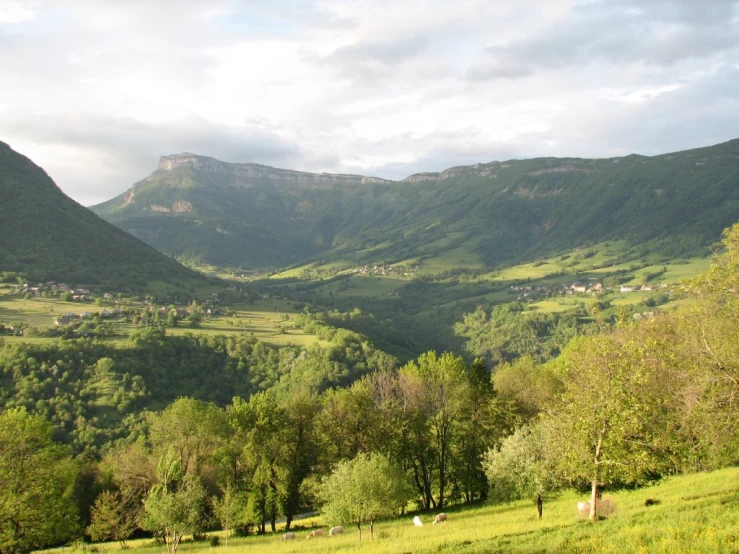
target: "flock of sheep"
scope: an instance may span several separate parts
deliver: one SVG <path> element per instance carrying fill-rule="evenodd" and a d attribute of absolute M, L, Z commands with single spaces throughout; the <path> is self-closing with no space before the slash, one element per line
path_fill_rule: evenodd
<path fill-rule="evenodd" d="M 577 508 L 578 514 L 582 517 L 588 516 L 590 509 L 590 502 L 577 502 Z M 306 536 L 306 540 L 326 535 L 322 529 L 315 529 Z M 344 532 L 344 526 L 331 527 L 327 536 L 335 536 Z M 436 515 L 432 525 L 439 523 L 447 522 L 447 513 L 440 513 Z M 296 538 L 296 532 L 288 532 L 282 535 L 282 540 L 292 540 Z M 419 516 L 415 516 L 412 521 L 416 527 L 420 527 L 424 525 Z M 602 501 L 607 511 L 612 511 L 611 501 L 607 500 Z M 659 503 L 659 500 L 656 501 L 650 500 L 651 503 Z"/>
<path fill-rule="evenodd" d="M 309 533 L 306 537 L 307 540 L 326 535 L 322 529 L 315 529 Z M 328 536 L 334 536 L 343 533 L 345 527 L 341 526 L 331 527 L 328 533 Z M 438 513 L 435 518 L 432 525 L 447 521 L 447 513 Z M 296 539 L 296 532 L 287 532 L 282 535 L 282 540 L 292 540 Z M 415 516 L 412 520 L 415 526 L 420 527 L 424 525 L 419 516 Z"/>

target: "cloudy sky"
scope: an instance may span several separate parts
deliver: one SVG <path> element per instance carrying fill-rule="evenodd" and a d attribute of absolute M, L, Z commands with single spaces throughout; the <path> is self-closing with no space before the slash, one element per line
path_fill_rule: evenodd
<path fill-rule="evenodd" d="M 0 139 L 41 165 L 66 193 L 87 206 L 117 195 L 154 170 L 160 155 L 188 151 L 234 162 L 254 162 L 293 169 L 367 174 L 396 179 L 417 172 L 488 161 L 543 156 L 611 157 L 635 152 L 648 155 L 708 145 L 739 137 L 739 2 L 719 0 L 207 0 L 0 0 Z"/>

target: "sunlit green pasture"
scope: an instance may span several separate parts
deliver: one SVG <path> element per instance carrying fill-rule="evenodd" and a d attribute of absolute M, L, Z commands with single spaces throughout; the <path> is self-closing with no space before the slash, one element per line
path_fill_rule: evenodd
<path fill-rule="evenodd" d="M 298 346 L 306 346 L 317 342 L 325 347 L 329 342 L 321 341 L 314 336 L 306 333 L 301 329 L 292 329 L 292 323 L 299 312 L 292 302 L 280 299 L 260 299 L 250 303 L 242 303 L 229 306 L 234 314 L 203 317 L 199 327 L 191 328 L 186 321 L 181 322 L 180 326 L 167 329 L 167 334 L 175 336 L 184 334 L 205 335 L 249 333 L 254 335 L 260 341 L 280 346 L 290 344 Z"/>
<path fill-rule="evenodd" d="M 162 297 L 171 294 L 176 294 L 184 292 L 188 293 L 194 297 L 207 297 L 214 293 L 220 292 L 223 287 L 216 283 L 203 283 L 202 281 L 190 280 L 184 280 L 176 285 L 162 281 L 151 281 L 147 283 L 146 292 L 152 295 Z"/>
<path fill-rule="evenodd" d="M 604 494 L 616 505 L 615 513 L 605 519 L 592 523 L 577 516 L 576 503 L 587 498 L 571 491 L 544 503 L 544 517 L 539 521 L 532 501 L 522 501 L 506 504 L 447 509 L 449 523 L 432 526 L 433 514 L 420 514 L 425 526 L 415 527 L 408 516 L 375 524 L 375 541 L 369 541 L 369 528 L 364 528 L 362 542 L 358 542 L 356 526 L 346 525 L 344 535 L 305 540 L 310 528 L 296 529 L 297 539 L 293 541 L 279 541 L 279 534 L 259 537 L 231 538 L 227 550 L 222 537 L 220 547 L 211 547 L 209 541 L 183 543 L 182 553 L 215 554 L 223 552 L 279 554 L 360 552 L 386 554 L 447 552 L 454 553 L 621 553 L 628 554 L 731 553 L 739 550 L 739 468 L 729 468 L 720 471 L 670 478 L 655 486 L 637 490 Z M 130 542 L 130 554 L 151 554 L 165 551 L 165 547 L 150 540 Z M 117 542 L 96 546 L 107 551 L 118 548 Z M 315 523 L 325 531 L 332 522 L 319 521 Z M 647 498 L 658 502 L 646 507 Z"/>
<path fill-rule="evenodd" d="M 167 335 L 175 336 L 187 334 L 204 335 L 249 333 L 264 342 L 276 345 L 287 345 L 306 346 L 316 342 L 325 346 L 328 342 L 318 340 L 315 336 L 307 334 L 301 329 L 294 329 L 291 322 L 299 312 L 292 302 L 279 299 L 260 299 L 251 304 L 245 303 L 232 306 L 233 315 L 222 315 L 203 317 L 199 327 L 195 328 L 190 327 L 187 321 L 183 321 L 176 327 L 167 327 Z M 78 314 L 85 311 L 94 313 L 113 307 L 76 302 L 65 302 L 57 298 L 35 298 L 27 300 L 14 297 L 0 299 L 0 322 L 9 324 L 22 323 L 35 327 L 54 327 L 54 318 L 68 312 Z M 122 340 L 130 333 L 141 328 L 126 323 L 120 319 L 106 320 L 111 326 L 115 335 L 107 340 Z M 6 342 L 48 342 L 59 339 L 46 337 L 18 337 L 4 336 Z"/>
<path fill-rule="evenodd" d="M 167 329 L 167 334 L 171 336 L 190 334 L 195 335 L 224 335 L 244 333 L 248 333 L 263 342 L 279 346 L 287 345 L 306 346 L 316 343 L 326 347 L 328 342 L 306 333 L 301 329 L 295 329 L 291 327 L 290 320 L 284 320 L 280 318 L 270 318 L 259 312 L 240 312 L 238 316 L 226 318 L 219 318 L 209 321 L 204 321 L 196 330 L 185 325 Z M 225 322 L 234 321 L 233 325 Z M 283 331 L 280 327 L 284 327 Z"/>
<path fill-rule="evenodd" d="M 297 267 L 285 270 L 270 276 L 270 279 L 301 278 L 306 272 L 315 271 L 332 271 L 341 272 L 354 266 L 351 262 L 344 260 L 337 260 L 324 263 L 313 262 Z"/>
<path fill-rule="evenodd" d="M 418 273 L 421 275 L 432 275 L 461 268 L 476 269 L 482 269 L 483 265 L 478 255 L 474 251 L 475 244 L 471 242 L 467 242 L 455 248 L 443 251 L 436 255 L 423 256 Z"/>
<path fill-rule="evenodd" d="M 65 302 L 57 298 L 35 298 L 27 300 L 20 297 L 5 297 L 0 299 L 0 322 L 11 323 L 20 322 L 37 327 L 41 326 L 45 327 L 52 326 L 55 318 L 65 313 L 70 312 L 77 314 L 84 311 L 98 311 L 104 308 L 77 302 Z"/>
<path fill-rule="evenodd" d="M 576 308 L 580 303 L 589 299 L 585 297 L 564 296 L 560 297 L 552 298 L 529 304 L 529 309 L 536 310 L 543 313 L 554 313 L 568 311 Z"/>
<path fill-rule="evenodd" d="M 394 277 L 371 275 L 355 275 L 348 278 L 326 284 L 318 289 L 323 294 L 333 293 L 334 295 L 345 296 L 360 296 L 367 297 L 386 296 L 408 281 Z"/>

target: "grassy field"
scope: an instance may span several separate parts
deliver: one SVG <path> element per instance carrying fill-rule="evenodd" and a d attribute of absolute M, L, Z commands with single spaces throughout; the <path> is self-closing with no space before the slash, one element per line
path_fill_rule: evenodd
<path fill-rule="evenodd" d="M 223 315 L 204 318 L 199 328 L 191 328 L 183 321 L 179 327 L 167 328 L 167 334 L 174 336 L 186 334 L 202 335 L 250 333 L 263 342 L 280 346 L 290 344 L 298 346 L 306 346 L 317 342 L 323 346 L 328 346 L 329 342 L 321 341 L 299 329 L 291 329 L 291 322 L 298 313 L 292 302 L 276 299 L 268 299 L 231 306 L 234 313 L 228 316 Z M 65 302 L 57 298 L 34 298 L 28 300 L 16 297 L 0 297 L 0 322 L 9 324 L 22 323 L 35 327 L 54 327 L 53 320 L 58 316 L 68 312 L 77 314 L 84 311 L 97 312 L 112 306 L 98 306 L 89 303 Z M 133 331 L 139 329 L 120 320 L 111 320 L 116 336 L 110 340 L 121 340 Z M 6 342 L 45 342 L 59 340 L 54 338 L 4 336 Z"/>
<path fill-rule="evenodd" d="M 334 281 L 319 288 L 320 293 L 346 296 L 379 297 L 386 296 L 408 281 L 399 278 L 382 276 L 358 275 L 354 275 L 340 281 Z"/>
<path fill-rule="evenodd" d="M 28 300 L 18 297 L 6 298 L 0 298 L 0 322 L 12 323 L 17 322 L 22 322 L 32 326 L 53 326 L 53 319 L 67 312 L 78 313 L 85 311 L 99 311 L 105 307 L 98 307 L 91 304 L 82 304 L 78 302 L 65 302 L 57 298 L 36 298 Z"/>
<path fill-rule="evenodd" d="M 544 503 L 544 519 L 538 520 L 533 502 L 525 501 L 499 505 L 487 505 L 448 510 L 449 523 L 432 526 L 433 514 L 421 514 L 424 527 L 414 527 L 409 516 L 376 524 L 374 541 L 370 543 L 368 529 L 364 529 L 362 542 L 358 543 L 356 527 L 347 525 L 344 535 L 305 541 L 311 527 L 296 530 L 298 540 L 282 542 L 277 535 L 231 539 L 228 546 L 211 547 L 208 541 L 182 543 L 182 553 L 216 554 L 220 552 L 280 554 L 360 552 L 386 554 L 449 552 L 454 553 L 622 553 L 626 554 L 735 553 L 739 551 L 739 468 L 729 468 L 720 471 L 670 478 L 653 487 L 604 495 L 616 504 L 615 514 L 594 523 L 578 518 L 575 502 L 587 499 L 571 491 Z M 164 546 L 145 540 L 130 542 L 130 554 L 152 554 L 165 551 Z M 120 548 L 116 542 L 94 546 L 107 551 Z M 326 530 L 328 522 L 307 521 Z M 659 500 L 657 505 L 644 506 L 647 499 Z"/>
<path fill-rule="evenodd" d="M 179 335 L 189 333 L 196 334 L 225 334 L 246 332 L 252 334 L 258 339 L 264 342 L 280 346 L 290 344 L 298 346 L 306 346 L 317 342 L 323 346 L 329 345 L 328 341 L 322 341 L 300 329 L 291 329 L 291 322 L 299 312 L 294 307 L 291 302 L 277 299 L 256 300 L 253 304 L 239 304 L 232 306 L 234 314 L 229 316 L 215 316 L 203 320 L 199 328 L 195 329 L 184 326 L 166 330 L 168 335 Z M 285 327 L 285 333 L 279 328 Z"/>

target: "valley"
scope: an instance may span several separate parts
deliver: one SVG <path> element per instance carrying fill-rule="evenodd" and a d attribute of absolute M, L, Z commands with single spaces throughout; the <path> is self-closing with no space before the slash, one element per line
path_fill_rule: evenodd
<path fill-rule="evenodd" d="M 577 551 L 584 542 L 608 550 L 605 527 L 640 545 L 664 543 L 667 528 L 633 537 L 635 505 L 624 488 L 643 496 L 662 490 L 669 475 L 696 480 L 695 468 L 724 471 L 734 463 L 733 373 L 736 359 L 735 299 L 737 226 L 713 233 L 717 215 L 732 219 L 736 176 L 734 142 L 674 155 L 676 166 L 653 159 L 535 160 L 460 168 L 395 183 L 353 176 L 317 175 L 243 164 L 227 164 L 195 155 L 162 157 L 161 168 L 124 197 L 95 208 L 141 242 L 67 201 L 58 233 L 76 236 L 76 218 L 105 238 L 105 256 L 94 242 L 76 241 L 77 270 L 30 226 L 24 255 L 15 249 L 0 273 L 0 419 L 0 446 L 22 443 L 29 456 L 46 456 L 67 469 L 53 478 L 59 495 L 38 498 L 39 508 L 58 502 L 52 535 L 25 545 L 54 545 L 79 537 L 126 542 L 135 533 L 153 533 L 175 549 L 188 533 L 198 540 L 182 543 L 182 551 L 199 550 L 203 536 L 217 542 L 237 532 L 234 549 L 270 548 L 282 521 L 300 531 L 299 513 L 327 507 L 326 482 L 361 460 L 391 469 L 380 479 L 390 488 L 360 520 L 364 527 L 393 514 L 448 510 L 452 518 L 474 524 L 509 513 L 507 522 L 471 539 L 438 531 L 413 547 L 485 551 L 493 546 L 524 553 L 545 536 L 554 539 L 560 551 Z M 561 224 L 531 231 L 558 210 L 589 212 L 590 221 L 606 217 L 587 202 L 612 193 L 604 189 L 569 206 L 550 177 L 577 176 L 556 186 L 593 187 L 581 180 L 615 166 L 635 169 L 637 162 L 670 174 L 684 189 L 674 191 L 689 208 L 661 204 L 659 222 L 646 209 L 597 228 L 559 216 Z M 613 495 L 630 515 L 590 514 L 606 521 L 583 530 L 566 508 L 586 487 Z M 406 552 L 409 531 L 393 519 L 378 524 L 377 548 Z M 11 157 L 10 187 L 28 177 L 42 189 L 52 186 L 27 159 Z M 550 529 L 525 513 L 532 497 L 544 498 L 555 523 Z M 721 183 L 722 202 L 695 204 L 713 179 Z M 593 429 L 608 429 L 606 454 L 592 452 Z M 10 458 L 0 463 L 0 479 L 25 479 Z M 460 211 L 444 187 L 475 197 Z M 680 177 L 698 168 L 712 170 L 695 180 Z M 333 543 L 340 552 L 349 548 L 348 535 Z M 736 540 L 728 534 L 714 537 L 714 546 Z M 150 257 L 129 265 L 128 251 Z M 385 542 L 398 531 L 401 546 Z M 601 463 L 624 469 L 602 473 Z M 9 205 L 17 221 L 23 209 Z M 678 399 L 697 398 L 690 408 Z"/>
<path fill-rule="evenodd" d="M 208 554 L 291 553 L 708 554 L 739 551 L 739 1 L 433 1 L 161 2 L 0 0 L 0 406 L 0 554 Z"/>

